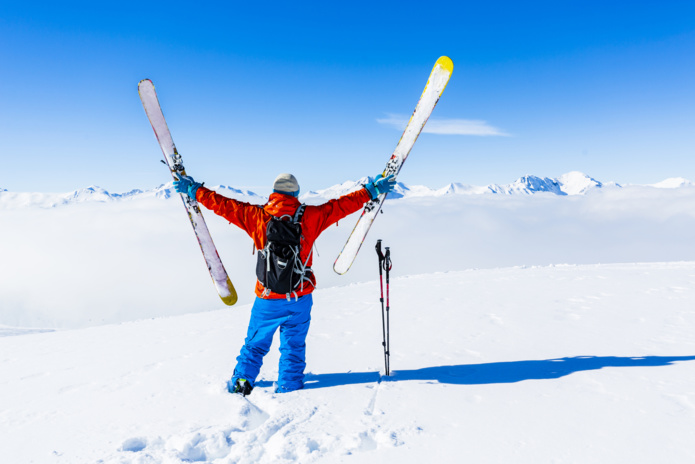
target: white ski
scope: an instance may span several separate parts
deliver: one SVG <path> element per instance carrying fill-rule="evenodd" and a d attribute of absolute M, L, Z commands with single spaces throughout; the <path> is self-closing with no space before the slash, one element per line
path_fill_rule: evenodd
<path fill-rule="evenodd" d="M 211 276 L 218 293 L 223 302 L 228 305 L 234 305 L 237 301 L 237 294 L 221 261 L 197 202 L 185 194 L 180 194 L 197 238 Z M 173 141 L 160 106 L 152 80 L 144 79 L 138 85 L 139 94 L 146 113 L 149 119 L 172 175 L 176 180 L 179 174 L 186 175 L 181 156 L 177 151 Z"/>
<path fill-rule="evenodd" d="M 402 135 L 396 148 L 388 162 L 383 173 L 384 178 L 392 173 L 396 177 L 408 155 L 436 105 L 450 78 L 453 71 L 453 63 L 449 57 L 442 56 L 436 62 L 418 103 Z M 361 247 L 372 224 L 381 208 L 387 195 L 382 193 L 379 197 L 367 203 L 358 221 L 346 243 L 334 264 L 334 271 L 339 274 L 344 274 L 349 270 Z"/>

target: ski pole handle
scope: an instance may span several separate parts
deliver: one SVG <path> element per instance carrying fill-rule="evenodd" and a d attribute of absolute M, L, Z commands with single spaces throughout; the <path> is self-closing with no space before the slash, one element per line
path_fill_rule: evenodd
<path fill-rule="evenodd" d="M 381 263 L 384 259 L 384 255 L 381 249 L 381 245 L 382 241 L 381 239 L 378 239 L 375 247 L 379 260 L 381 266 Z"/>

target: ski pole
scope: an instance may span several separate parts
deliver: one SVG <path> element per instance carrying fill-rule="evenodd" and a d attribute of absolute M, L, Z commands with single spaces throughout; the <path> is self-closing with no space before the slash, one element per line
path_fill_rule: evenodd
<path fill-rule="evenodd" d="M 386 278 L 386 337 L 385 348 L 387 357 L 386 374 L 388 377 L 390 374 L 390 300 L 389 296 L 390 292 L 389 276 L 392 266 L 392 262 L 390 256 L 390 247 L 385 247 L 384 267 Z"/>
<path fill-rule="evenodd" d="M 382 321 L 382 334 L 383 338 L 382 345 L 384 350 L 384 354 L 385 370 L 387 376 L 388 374 L 388 369 L 389 365 L 388 360 L 388 353 L 386 341 L 386 325 L 385 318 L 384 297 L 383 274 L 383 266 L 385 257 L 381 249 L 381 245 L 382 239 L 377 240 L 376 249 L 379 261 L 379 270 L 380 292 L 380 297 Z"/>

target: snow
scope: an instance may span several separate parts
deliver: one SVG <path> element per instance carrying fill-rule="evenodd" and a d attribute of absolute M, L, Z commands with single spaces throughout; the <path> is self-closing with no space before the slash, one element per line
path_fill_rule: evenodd
<path fill-rule="evenodd" d="M 695 411 L 692 370 L 695 365 L 695 262 L 606 265 L 523 267 L 403 276 L 396 265 L 391 286 L 391 378 L 384 377 L 379 292 L 377 280 L 317 291 L 309 340 L 307 389 L 287 394 L 273 394 L 272 383 L 277 377 L 277 343 L 266 359 L 258 386 L 247 400 L 223 390 L 245 332 L 250 306 L 82 329 L 0 338 L 0 427 L 4 462 L 182 463 L 187 462 L 281 463 L 472 462 L 575 462 L 688 463 L 695 457 L 692 433 Z"/>
<path fill-rule="evenodd" d="M 333 261 L 357 219 L 355 214 L 329 229 L 318 239 L 315 266 L 318 282 L 307 347 L 307 384 L 304 390 L 287 394 L 273 394 L 279 355 L 276 341 L 262 368 L 258 386 L 247 399 L 225 390 L 246 331 L 252 299 L 255 258 L 246 234 L 208 212 L 203 214 L 241 299 L 229 309 L 217 297 L 181 205 L 169 185 L 118 196 L 93 186 L 74 195 L 0 192 L 0 231 L 0 455 L 4 463 L 333 463 L 424 462 L 691 463 L 694 459 L 695 394 L 692 384 L 695 355 L 695 259 L 691 231 L 695 229 L 695 191 L 685 182 L 670 187 L 603 184 L 577 172 L 554 179 L 525 176 L 506 192 L 455 184 L 436 190 L 399 184 L 399 197 L 387 201 L 352 269 L 342 278 L 332 272 Z M 391 286 L 391 377 L 385 377 L 377 263 L 373 245 L 378 237 L 393 251 Z M 304 196 L 315 203 L 360 184 L 348 183 Z M 260 204 L 265 199 L 250 192 L 217 186 L 224 194 Z M 545 191 L 538 179 L 559 187 L 561 193 Z"/>
<path fill-rule="evenodd" d="M 14 336 L 19 335 L 23 335 L 37 333 L 53 332 L 55 329 L 30 328 L 20 327 L 15 327 L 0 325 L 0 337 Z"/>
<path fill-rule="evenodd" d="M 568 195 L 577 195 L 586 193 L 591 189 L 596 188 L 600 188 L 604 185 L 602 183 L 590 177 L 583 173 L 574 170 L 573 172 L 567 173 L 558 178 L 558 182 L 561 186 L 561 190 Z"/>
<path fill-rule="evenodd" d="M 694 184 L 690 181 L 681 177 L 677 177 L 675 178 L 669 178 L 662 181 L 653 185 L 654 187 L 659 188 L 671 188 L 692 187 Z"/>

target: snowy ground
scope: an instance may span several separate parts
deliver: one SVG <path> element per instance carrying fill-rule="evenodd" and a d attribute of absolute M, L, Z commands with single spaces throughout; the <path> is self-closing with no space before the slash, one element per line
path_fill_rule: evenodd
<path fill-rule="evenodd" d="M 396 274 L 392 283 L 392 377 L 384 378 L 378 281 L 374 280 L 317 291 L 308 346 L 308 381 L 306 390 L 283 395 L 272 394 L 272 382 L 278 373 L 276 344 L 262 369 L 260 385 L 247 400 L 224 391 L 244 334 L 250 306 L 104 326 L 0 337 L 0 460 L 10 463 L 158 463 L 205 462 L 228 463 L 418 463 L 427 462 L 520 463 L 692 463 L 695 459 L 695 262 L 610 265 L 576 265 L 487 269 L 405 276 Z"/>

